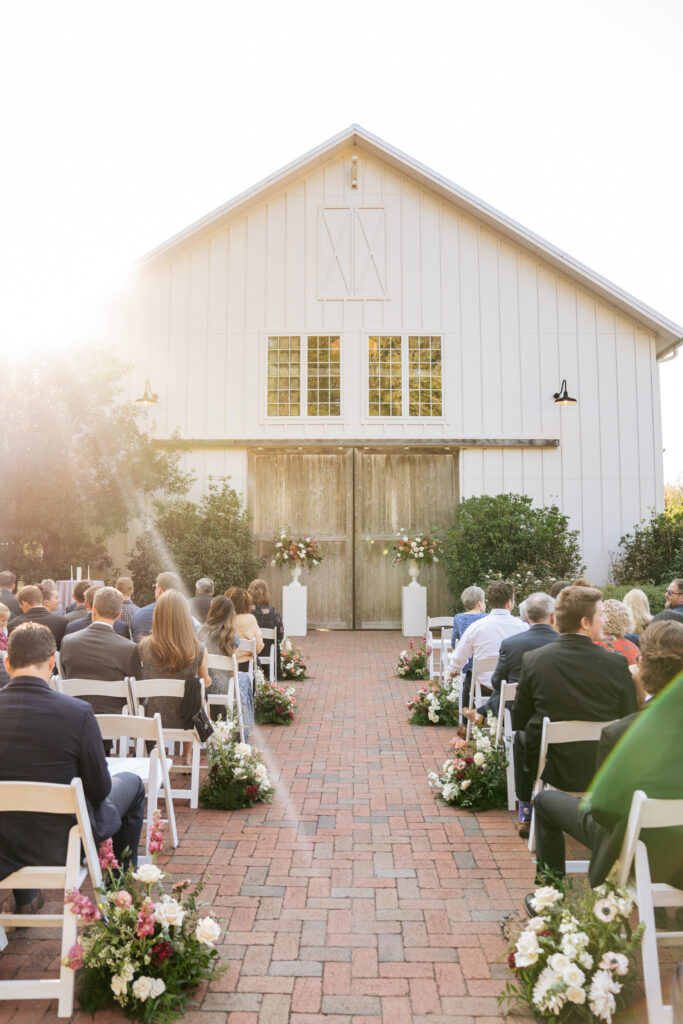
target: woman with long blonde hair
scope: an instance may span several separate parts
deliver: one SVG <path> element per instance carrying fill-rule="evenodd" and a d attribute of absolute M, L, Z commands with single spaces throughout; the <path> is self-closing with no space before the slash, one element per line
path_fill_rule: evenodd
<path fill-rule="evenodd" d="M 648 597 L 643 590 L 637 588 L 633 588 L 624 595 L 623 602 L 631 613 L 634 624 L 634 634 L 638 636 L 643 633 L 651 621 L 653 617 L 650 610 Z M 634 639 L 630 635 L 628 639 Z"/>

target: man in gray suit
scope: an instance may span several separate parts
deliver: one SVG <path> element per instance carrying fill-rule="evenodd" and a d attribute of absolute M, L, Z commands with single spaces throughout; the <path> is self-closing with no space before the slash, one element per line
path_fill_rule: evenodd
<path fill-rule="evenodd" d="M 127 676 L 141 677 L 142 669 L 136 644 L 114 631 L 114 622 L 120 617 L 123 599 L 119 591 L 112 587 L 103 587 L 95 594 L 92 613 L 93 621 L 88 627 L 64 637 L 60 654 L 62 675 L 66 678 L 81 678 L 108 681 L 120 680 Z M 96 713 L 107 713 L 120 714 L 122 701 L 118 698 L 94 697 L 90 701 Z"/>

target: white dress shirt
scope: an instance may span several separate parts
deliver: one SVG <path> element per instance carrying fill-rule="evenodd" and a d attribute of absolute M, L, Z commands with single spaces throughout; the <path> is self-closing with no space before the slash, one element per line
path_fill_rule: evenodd
<path fill-rule="evenodd" d="M 518 633 L 528 630 L 529 626 L 519 618 L 513 617 L 507 608 L 493 608 L 487 616 L 474 622 L 467 628 L 450 657 L 449 668 L 452 675 L 457 675 L 471 657 L 482 658 L 498 656 L 500 647 L 503 640 Z M 488 685 L 492 672 L 482 674 L 479 678 L 480 683 Z"/>

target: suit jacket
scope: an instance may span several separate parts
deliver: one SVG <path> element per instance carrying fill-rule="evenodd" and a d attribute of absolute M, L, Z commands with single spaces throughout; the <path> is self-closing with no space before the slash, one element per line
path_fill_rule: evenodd
<path fill-rule="evenodd" d="M 85 604 L 77 604 L 74 606 L 70 606 L 65 612 L 65 617 L 69 623 L 85 617 L 89 615 Z"/>
<path fill-rule="evenodd" d="M 555 641 L 558 637 L 558 633 L 549 625 L 544 623 L 532 624 L 528 630 L 505 639 L 501 644 L 499 654 L 499 660 L 491 678 L 491 684 L 494 690 L 499 691 L 503 681 L 514 683 L 518 681 L 522 665 L 522 661 L 524 654 Z"/>
<path fill-rule="evenodd" d="M 8 626 L 8 636 L 16 627 L 25 622 L 37 622 L 46 626 L 53 632 L 58 650 L 67 627 L 67 622 L 64 616 L 48 612 L 43 606 L 37 606 L 22 614 L 10 620 Z"/>
<path fill-rule="evenodd" d="M 203 625 L 206 621 L 207 615 L 214 597 L 212 594 L 201 593 L 192 598 L 189 602 L 191 614 Z"/>
<path fill-rule="evenodd" d="M 525 730 L 524 745 L 530 762 L 537 756 L 540 748 L 543 718 L 547 716 L 551 720 L 613 721 L 638 710 L 635 686 L 625 658 L 595 645 L 587 636 L 576 634 L 560 634 L 556 641 L 524 655 L 512 716 L 512 729 Z M 542 779 L 557 788 L 572 791 L 586 791 L 591 780 L 597 753 L 597 742 L 551 745 Z"/>
<path fill-rule="evenodd" d="M 142 675 L 141 663 L 136 644 L 117 633 L 110 626 L 96 621 L 84 629 L 64 637 L 60 653 L 62 674 L 66 678 L 81 678 L 108 681 L 118 681 L 129 675 L 139 679 Z M 119 698 L 95 697 L 89 700 L 96 714 L 120 714 L 123 703 Z"/>
<path fill-rule="evenodd" d="M 0 693 L 0 780 L 49 782 L 67 784 L 76 776 L 81 777 L 86 798 L 92 806 L 91 819 L 99 820 L 95 828 L 98 840 L 114 834 L 120 827 L 121 820 L 113 804 L 106 799 L 111 789 L 111 779 L 107 768 L 100 731 L 89 703 L 53 692 L 41 678 L 29 676 L 16 677 Z M 26 865 L 64 862 L 68 833 L 73 821 L 71 816 L 26 812 L 5 812 L 0 815 L 0 879 Z"/>
<path fill-rule="evenodd" d="M 65 635 L 70 635 L 81 630 L 86 628 L 92 624 L 92 613 L 90 612 L 85 616 L 67 623 L 65 631 Z M 131 639 L 130 630 L 119 618 L 114 623 L 114 631 L 118 634 L 127 639 Z"/>
<path fill-rule="evenodd" d="M 0 602 L 6 605 L 10 612 L 10 620 L 14 617 L 22 614 L 20 606 L 13 593 L 8 588 L 0 588 Z"/>

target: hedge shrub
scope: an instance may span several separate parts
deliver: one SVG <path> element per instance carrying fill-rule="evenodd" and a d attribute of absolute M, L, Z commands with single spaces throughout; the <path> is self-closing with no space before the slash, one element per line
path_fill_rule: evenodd
<path fill-rule="evenodd" d="M 644 519 L 627 534 L 620 539 L 619 550 L 611 556 L 610 581 L 615 584 L 625 584 L 633 580 L 651 584 L 667 584 L 674 578 L 683 577 L 683 504 L 678 504 L 661 513 L 652 512 L 650 519 Z"/>

